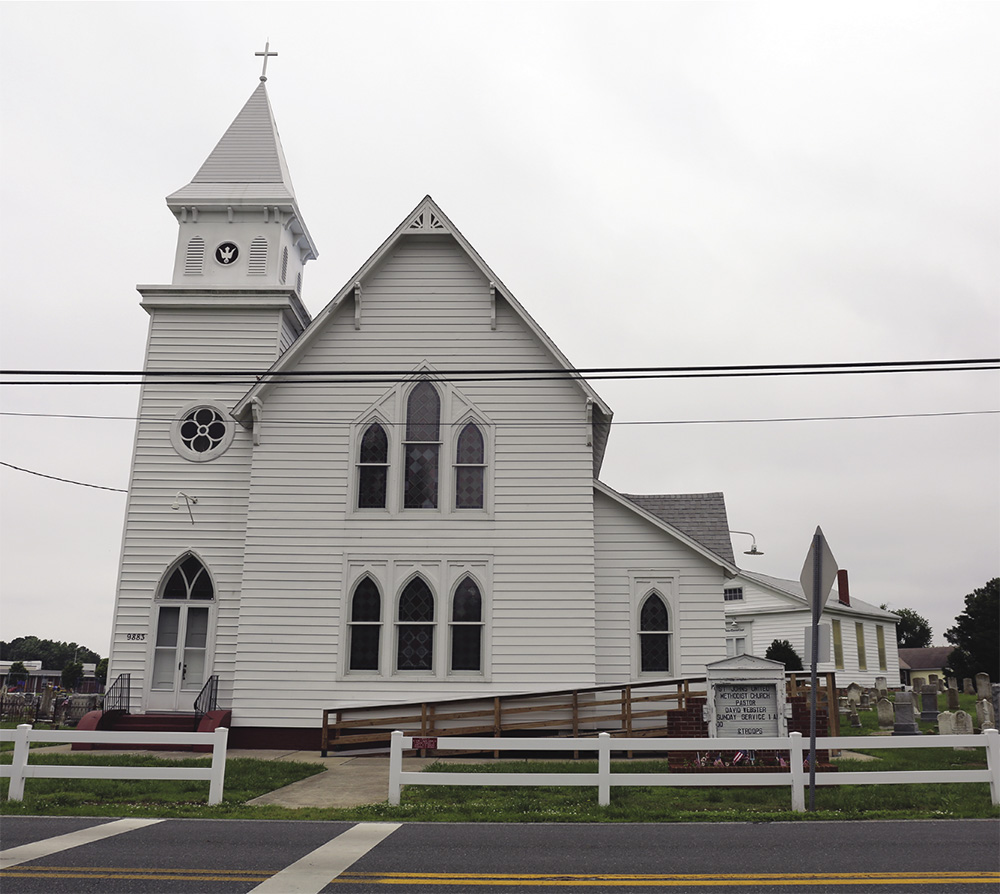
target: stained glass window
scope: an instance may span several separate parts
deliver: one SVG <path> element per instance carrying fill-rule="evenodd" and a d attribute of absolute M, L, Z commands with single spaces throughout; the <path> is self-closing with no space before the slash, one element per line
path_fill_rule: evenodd
<path fill-rule="evenodd" d="M 431 383 L 422 380 L 410 393 L 407 404 L 404 482 L 404 508 L 438 508 L 440 435 L 440 399 L 437 391 Z"/>
<path fill-rule="evenodd" d="M 669 626 L 666 606 L 659 594 L 653 591 L 643 603 L 640 613 L 639 637 L 640 643 L 640 671 L 645 672 L 669 672 Z"/>
<path fill-rule="evenodd" d="M 397 640 L 397 670 L 433 670 L 434 597 L 427 583 L 421 577 L 416 577 L 407 584 L 400 597 L 398 609 Z"/>
<path fill-rule="evenodd" d="M 350 640 L 350 652 L 349 669 L 354 670 L 379 670 L 379 647 L 381 624 L 381 596 L 377 584 L 366 575 L 355 588 L 351 603 Z"/>
<path fill-rule="evenodd" d="M 389 465 L 388 460 L 388 439 L 384 428 L 378 423 L 371 423 L 364 433 L 359 450 L 358 508 L 385 508 Z"/>
<path fill-rule="evenodd" d="M 457 509 L 473 508 L 480 509 L 484 506 L 485 452 L 483 436 L 478 426 L 471 422 L 463 427 L 458 437 L 456 455 L 456 487 L 455 504 Z"/>
<path fill-rule="evenodd" d="M 471 578 L 466 576 L 460 583 L 455 592 L 453 603 L 451 634 L 451 670 L 456 671 L 481 671 L 482 637 L 482 601 L 479 588 Z"/>

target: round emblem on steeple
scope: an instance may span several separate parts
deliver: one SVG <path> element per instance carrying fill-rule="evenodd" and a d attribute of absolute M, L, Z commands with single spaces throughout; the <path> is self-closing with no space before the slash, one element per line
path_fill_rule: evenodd
<path fill-rule="evenodd" d="M 233 264 L 239 256 L 239 248 L 235 243 L 226 241 L 218 245 L 215 251 L 215 257 L 216 261 L 224 266 L 229 266 Z"/>

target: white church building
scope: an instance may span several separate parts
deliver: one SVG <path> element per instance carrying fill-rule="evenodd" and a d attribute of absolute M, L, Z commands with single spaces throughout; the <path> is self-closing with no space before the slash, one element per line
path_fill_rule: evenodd
<path fill-rule="evenodd" d="M 613 412 L 567 360 L 432 198 L 424 197 L 313 320 L 301 301 L 304 267 L 319 254 L 298 207 L 263 79 L 190 183 L 166 198 L 179 227 L 171 282 L 138 286 L 150 325 L 127 505 L 108 680 L 129 674 L 133 712 L 187 712 L 208 681 L 217 684 L 219 706 L 232 711 L 233 743 L 273 740 L 276 734 L 313 742 L 324 708 L 582 687 L 704 674 L 706 664 L 726 658 L 726 586 L 740 572 L 734 562 L 722 494 L 626 497 L 599 481 Z"/>

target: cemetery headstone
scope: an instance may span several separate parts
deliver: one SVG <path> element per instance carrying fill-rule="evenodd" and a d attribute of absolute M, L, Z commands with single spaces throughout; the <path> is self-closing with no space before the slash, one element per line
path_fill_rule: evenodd
<path fill-rule="evenodd" d="M 978 673 L 975 678 L 976 684 L 976 691 L 977 699 L 991 699 L 991 686 L 989 674 L 985 673 Z"/>
<path fill-rule="evenodd" d="M 937 686 L 933 684 L 926 684 L 921 687 L 920 695 L 921 701 L 920 705 L 921 709 L 920 720 L 927 722 L 932 722 L 936 721 L 938 714 L 938 693 Z"/>
<path fill-rule="evenodd" d="M 963 690 L 964 694 L 971 695 L 976 695 L 976 690 L 972 678 L 963 678 Z"/>
<path fill-rule="evenodd" d="M 958 689 L 958 683 L 957 678 L 953 676 L 949 676 L 947 679 L 947 684 L 948 688 L 953 688 Z"/>
<path fill-rule="evenodd" d="M 992 703 L 986 699 L 980 699 L 977 703 L 976 707 L 977 713 L 977 720 L 980 730 L 992 729 L 996 727 Z"/>
<path fill-rule="evenodd" d="M 949 687 L 947 691 L 947 705 L 949 711 L 954 711 L 960 709 L 960 703 L 958 690 L 955 688 Z"/>
<path fill-rule="evenodd" d="M 915 695 L 915 698 L 919 698 L 919 696 L 922 686 L 926 684 L 926 679 L 923 677 L 918 676 L 914 677 L 911 677 L 911 687 L 912 691 Z"/>
<path fill-rule="evenodd" d="M 954 734 L 954 730 L 955 714 L 949 711 L 945 711 L 940 713 L 938 717 L 938 731 L 940 735 L 950 735 Z"/>
<path fill-rule="evenodd" d="M 959 711 L 955 712 L 954 727 L 954 735 L 974 735 L 973 721 L 971 715 L 964 711 Z M 955 749 L 958 750 L 972 750 L 970 749 Z"/>
<path fill-rule="evenodd" d="M 881 697 L 887 697 L 887 678 L 883 676 L 877 676 L 875 682 L 875 688 L 880 698 Z"/>
<path fill-rule="evenodd" d="M 914 718 L 913 694 L 909 692 L 901 692 L 896 695 L 895 702 L 895 719 L 892 735 L 921 735 Z"/>
<path fill-rule="evenodd" d="M 893 729 L 895 718 L 892 703 L 885 697 L 880 697 L 876 704 L 879 729 Z"/>

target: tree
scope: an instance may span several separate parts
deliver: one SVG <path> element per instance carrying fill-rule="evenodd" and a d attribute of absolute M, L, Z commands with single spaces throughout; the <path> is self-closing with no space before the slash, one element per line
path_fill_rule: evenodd
<path fill-rule="evenodd" d="M 107 680 L 109 658 L 103 658 L 96 664 L 95 673 L 95 677 L 100 684 L 104 685 Z"/>
<path fill-rule="evenodd" d="M 29 675 L 25 665 L 19 660 L 12 663 L 7 675 L 6 682 L 9 687 L 14 688 L 24 684 Z"/>
<path fill-rule="evenodd" d="M 925 648 L 931 646 L 932 636 L 932 628 L 926 619 L 911 609 L 902 608 L 891 612 L 899 617 L 896 627 L 897 648 Z"/>
<path fill-rule="evenodd" d="M 801 659 L 788 640 L 779 640 L 775 639 L 767 649 L 765 654 L 765 658 L 784 663 L 786 671 L 799 671 L 803 670 L 803 664 Z"/>
<path fill-rule="evenodd" d="M 950 668 L 958 678 L 971 677 L 980 672 L 988 673 L 992 681 L 1000 682 L 1000 578 L 994 578 L 965 597 L 965 609 L 955 620 L 955 626 L 947 630 L 944 635 L 946 640 L 955 647 L 949 657 Z"/>
<path fill-rule="evenodd" d="M 74 642 L 69 643 L 43 639 L 33 636 L 15 638 L 9 642 L 0 642 L 0 660 L 41 661 L 44 669 L 61 671 L 69 664 L 77 661 L 97 663 L 101 657 L 91 650 Z"/>
<path fill-rule="evenodd" d="M 79 683 L 83 676 L 83 667 L 81 663 L 71 663 L 63 668 L 61 676 L 61 684 L 63 688 L 72 691 Z"/>

